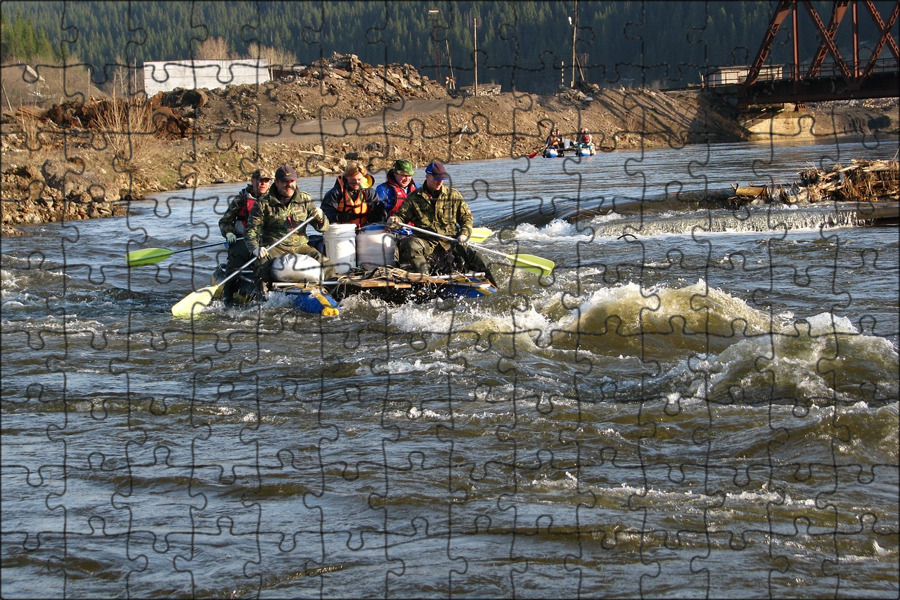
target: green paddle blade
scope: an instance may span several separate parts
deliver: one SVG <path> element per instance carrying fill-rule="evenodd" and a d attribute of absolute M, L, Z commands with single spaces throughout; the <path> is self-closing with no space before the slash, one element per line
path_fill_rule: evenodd
<path fill-rule="evenodd" d="M 214 299 L 220 286 L 216 285 L 198 289 L 185 297 L 171 308 L 172 315 L 181 318 L 186 318 L 194 316 L 202 312 Z"/>
<path fill-rule="evenodd" d="M 473 243 L 480 243 L 489 237 L 494 233 L 491 229 L 482 227 L 474 227 L 469 241 Z"/>
<path fill-rule="evenodd" d="M 161 248 L 146 248 L 127 253 L 126 259 L 128 267 L 135 267 L 155 264 L 174 254 L 172 250 Z"/>
<path fill-rule="evenodd" d="M 543 276 L 548 276 L 552 273 L 555 263 L 551 260 L 536 256 L 527 254 L 518 254 L 516 255 L 507 255 L 507 258 L 513 263 L 513 267 L 528 271 Z"/>

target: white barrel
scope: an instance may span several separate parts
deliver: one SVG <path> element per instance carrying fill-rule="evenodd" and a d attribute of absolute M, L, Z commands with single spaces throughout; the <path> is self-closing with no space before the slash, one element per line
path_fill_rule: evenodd
<path fill-rule="evenodd" d="M 366 269 L 372 269 L 384 266 L 393 266 L 395 262 L 395 253 L 396 241 L 394 236 L 385 225 L 371 224 L 360 229 L 356 236 L 356 259 L 359 266 Z"/>
<path fill-rule="evenodd" d="M 273 260 L 271 268 L 274 281 L 289 282 L 318 282 L 322 280 L 322 268 L 320 263 L 315 259 L 307 255 L 290 253 Z"/>
<path fill-rule="evenodd" d="M 325 251 L 326 255 L 334 265 L 336 273 L 346 273 L 356 266 L 356 224 L 336 224 L 332 223 L 324 233 Z"/>

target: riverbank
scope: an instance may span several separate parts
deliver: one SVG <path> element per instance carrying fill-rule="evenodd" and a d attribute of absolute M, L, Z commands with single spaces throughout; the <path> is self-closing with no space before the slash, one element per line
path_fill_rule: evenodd
<path fill-rule="evenodd" d="M 254 168 L 293 164 L 305 176 L 336 176 L 350 159 L 365 162 L 380 181 L 395 158 L 409 158 L 421 168 L 435 157 L 448 163 L 526 156 L 539 149 L 552 127 L 571 140 L 583 126 L 588 129 L 601 153 L 642 148 L 679 147 L 690 144 L 759 140 L 758 121 L 773 118 L 771 113 L 757 115 L 756 134 L 746 127 L 747 116 L 740 117 L 727 105 L 712 105 L 700 92 L 588 87 L 547 96 L 512 92 L 456 98 L 408 65 L 369 66 L 351 57 L 341 56 L 297 74 L 290 80 L 256 86 L 233 86 L 222 90 L 174 91 L 131 106 L 115 99 L 4 113 L 2 121 L 3 170 L 0 174 L 3 235 L 20 235 L 19 225 L 123 215 L 128 201 L 162 191 L 220 183 L 246 181 Z M 819 105 L 805 108 L 800 123 L 818 122 L 819 128 L 806 127 L 814 135 L 897 136 L 899 119 L 897 101 Z"/>

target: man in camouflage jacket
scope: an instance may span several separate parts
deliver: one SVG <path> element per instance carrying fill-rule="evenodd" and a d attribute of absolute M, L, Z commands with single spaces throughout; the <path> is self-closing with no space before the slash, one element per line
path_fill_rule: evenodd
<path fill-rule="evenodd" d="M 468 205 L 459 192 L 444 182 L 450 179 L 442 163 L 434 161 L 425 169 L 426 179 L 424 185 L 409 195 L 395 214 L 389 218 L 389 225 L 396 227 L 405 223 L 443 235 L 456 238 L 456 243 L 417 233 L 399 241 L 400 261 L 411 263 L 416 271 L 428 275 L 432 270 L 447 271 L 446 267 L 435 269 L 438 255 L 451 255 L 455 263 L 461 262 L 464 269 L 484 272 L 488 279 L 496 285 L 488 267 L 474 250 L 467 247 L 467 243 L 472 233 L 473 217 Z"/>
<path fill-rule="evenodd" d="M 252 257 L 249 249 L 241 238 L 245 233 L 252 208 L 256 201 L 268 192 L 272 179 L 270 172 L 264 169 L 257 169 L 252 173 L 250 183 L 232 199 L 226 211 L 218 223 L 222 234 L 226 239 L 228 254 L 225 274 L 229 274 L 247 263 Z M 231 278 L 224 286 L 223 293 L 226 303 L 231 303 L 238 282 L 237 278 Z"/>
<path fill-rule="evenodd" d="M 296 171 L 291 166 L 282 166 L 276 171 L 274 187 L 255 203 L 251 212 L 247 230 L 245 234 L 245 241 L 252 254 L 260 260 L 257 271 L 258 277 L 264 282 L 272 282 L 271 266 L 275 259 L 289 253 L 303 254 L 312 257 L 322 264 L 324 279 L 332 279 L 335 273 L 333 263 L 309 244 L 305 226 L 269 251 L 265 249 L 298 225 L 310 217 L 314 217 L 312 224 L 317 231 L 324 232 L 328 229 L 329 222 L 320 208 L 316 206 L 309 194 L 298 190 L 296 182 L 298 177 Z"/>

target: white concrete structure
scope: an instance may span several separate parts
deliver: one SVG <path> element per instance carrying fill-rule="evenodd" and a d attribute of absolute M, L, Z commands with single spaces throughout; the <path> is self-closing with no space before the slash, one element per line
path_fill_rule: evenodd
<path fill-rule="evenodd" d="M 261 84 L 270 80 L 268 65 L 266 60 L 242 59 L 238 60 L 207 60 L 161 61 L 145 62 L 143 66 L 144 76 L 144 90 L 149 97 L 160 91 L 171 91 L 177 88 L 192 89 L 211 89 L 222 88 L 228 85 Z"/>
<path fill-rule="evenodd" d="M 750 66 L 733 66 L 731 67 L 722 67 L 713 71 L 706 75 L 704 79 L 705 85 L 710 86 L 733 84 L 739 84 L 745 81 L 749 73 Z M 776 65 L 772 66 L 763 66 L 760 70 L 758 77 L 758 81 L 775 80 L 787 78 L 790 75 L 789 66 L 781 65 Z"/>

